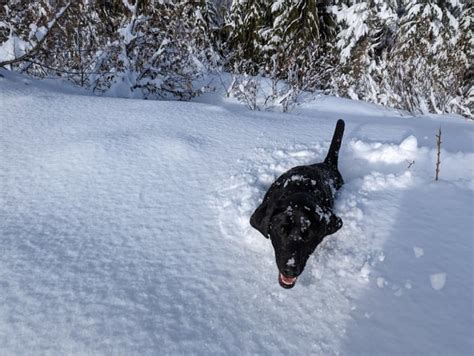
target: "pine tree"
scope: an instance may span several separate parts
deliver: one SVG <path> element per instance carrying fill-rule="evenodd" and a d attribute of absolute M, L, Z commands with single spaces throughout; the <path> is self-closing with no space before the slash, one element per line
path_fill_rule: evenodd
<path fill-rule="evenodd" d="M 225 28 L 227 35 L 227 52 L 228 59 L 227 64 L 227 68 L 235 73 L 255 75 L 265 73 L 265 67 L 262 50 L 264 43 L 262 36 L 262 30 L 270 27 L 272 23 L 272 19 L 270 10 L 272 1 L 266 0 L 257 0 L 253 1 L 241 0 L 233 0 L 230 11 L 226 19 Z"/>
<path fill-rule="evenodd" d="M 391 90 L 387 86 L 387 57 L 392 45 L 394 36 L 397 26 L 397 13 L 398 5 L 396 1 L 372 0 L 364 1 L 348 0 L 350 1 L 336 0 L 336 6 L 331 7 L 338 27 L 337 41 L 335 45 L 333 55 L 335 59 L 335 72 L 332 78 L 331 86 L 336 94 L 349 97 L 355 99 L 387 104 L 387 91 Z"/>
<path fill-rule="evenodd" d="M 391 76 L 393 80 L 394 100 L 391 105 L 401 107 L 413 112 L 460 112 L 463 99 L 460 90 L 469 67 L 467 52 L 469 31 L 467 21 L 468 12 L 459 0 L 439 0 L 435 1 L 427 0 L 407 0 L 405 12 L 401 19 L 391 60 Z"/>
<path fill-rule="evenodd" d="M 221 49 L 220 36 L 220 26 L 218 16 L 218 12 L 213 1 L 209 0 L 199 0 L 201 1 L 190 2 L 184 1 L 182 4 L 182 10 L 177 10 L 187 14 L 190 20 L 190 28 L 189 37 L 191 41 L 189 45 L 189 49 L 192 54 L 206 70 L 214 70 L 220 67 L 221 58 L 219 53 Z"/>
<path fill-rule="evenodd" d="M 474 5 L 471 3 L 465 3 L 464 8 L 460 16 L 460 21 L 461 37 L 459 42 L 462 52 L 466 57 L 468 65 L 464 72 L 461 87 L 459 90 L 461 98 L 459 103 L 455 102 L 452 111 L 459 113 L 467 117 L 474 118 L 474 59 L 474 33 L 472 24 L 472 20 L 474 17 Z"/>
<path fill-rule="evenodd" d="M 277 78 L 288 80 L 298 87 L 308 87 L 308 78 L 314 75 L 313 68 L 317 61 L 319 55 L 320 39 L 319 18 L 316 0 L 282 0 L 284 1 L 275 2 L 271 8 L 273 21 L 271 28 L 265 29 L 262 34 L 265 44 L 262 50 L 266 55 L 266 72 Z"/>

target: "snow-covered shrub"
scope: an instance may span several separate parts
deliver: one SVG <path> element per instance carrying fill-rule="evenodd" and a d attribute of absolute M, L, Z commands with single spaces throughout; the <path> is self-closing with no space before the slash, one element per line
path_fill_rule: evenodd
<path fill-rule="evenodd" d="M 254 111 L 260 109 L 257 103 L 257 98 L 260 86 L 260 79 L 257 77 L 252 77 L 244 74 L 242 75 L 234 75 L 232 82 L 228 90 L 231 96 L 235 97 L 241 102 L 247 106 L 250 110 Z"/>
<path fill-rule="evenodd" d="M 303 92 L 299 87 L 293 86 L 287 81 L 279 80 L 275 78 L 267 78 L 260 76 L 250 76 L 245 73 L 240 75 L 233 75 L 231 84 L 227 90 L 230 96 L 234 97 L 253 111 L 264 110 L 272 110 L 277 109 L 283 112 L 290 112 L 298 102 L 299 97 Z"/>
<path fill-rule="evenodd" d="M 91 75 L 98 73 L 97 61 L 102 49 L 107 45 L 109 34 L 106 27 L 110 25 L 107 15 L 103 12 L 104 8 L 93 2 L 87 1 L 73 1 L 69 7 L 68 12 L 63 18 L 61 22 L 51 30 L 48 36 L 36 55 L 19 67 L 24 71 L 35 76 L 61 77 L 69 80 L 82 87 L 88 87 L 91 83 Z"/>
<path fill-rule="evenodd" d="M 214 47 L 213 29 L 215 25 L 213 21 L 214 9 L 209 1 L 192 2 L 184 1 L 171 2 L 155 1 L 133 3 L 124 0 L 125 8 L 124 14 L 116 32 L 116 37 L 106 46 L 99 61 L 99 72 L 107 73 L 94 78 L 94 89 L 101 91 L 111 90 L 117 95 L 150 98 L 176 98 L 182 100 L 188 100 L 199 93 L 201 89 L 194 86 L 194 82 L 200 75 L 218 66 L 219 56 Z"/>
<path fill-rule="evenodd" d="M 17 64 L 15 68 L 40 77 L 51 76 L 65 78 L 100 92 L 112 91 L 115 95 L 151 98 L 168 98 L 189 99 L 200 92 L 200 88 L 194 88 L 194 80 L 207 71 L 218 67 L 220 58 L 215 46 L 216 14 L 212 2 L 208 0 L 192 1 L 166 1 L 162 0 L 140 1 L 127 0 L 113 1 L 91 1 L 87 0 L 69 1 L 38 0 L 30 2 L 21 1 L 16 5 L 4 7 L 5 17 L 13 20 L 0 22 L 0 56 L 13 46 L 15 50 L 7 59 L 16 58 L 29 51 L 33 55 L 26 57 L 27 61 Z M 39 32 L 35 29 L 41 29 L 42 33 L 47 34 L 41 42 L 33 39 Z M 56 21 L 55 27 L 47 28 L 60 13 L 62 22 Z M 23 52 L 17 51 L 20 46 Z"/>

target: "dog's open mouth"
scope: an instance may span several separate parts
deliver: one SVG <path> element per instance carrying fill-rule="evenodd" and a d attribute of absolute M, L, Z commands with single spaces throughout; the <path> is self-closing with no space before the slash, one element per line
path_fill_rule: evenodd
<path fill-rule="evenodd" d="M 287 277 L 285 276 L 281 273 L 279 273 L 279 284 L 284 288 L 289 289 L 293 287 L 296 283 L 297 277 Z"/>

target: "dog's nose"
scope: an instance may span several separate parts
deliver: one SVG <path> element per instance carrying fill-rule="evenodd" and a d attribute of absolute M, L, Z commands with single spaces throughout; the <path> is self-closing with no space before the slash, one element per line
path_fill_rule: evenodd
<path fill-rule="evenodd" d="M 282 272 L 284 276 L 289 277 L 297 277 L 298 275 L 298 271 L 296 267 L 286 266 L 283 270 Z"/>

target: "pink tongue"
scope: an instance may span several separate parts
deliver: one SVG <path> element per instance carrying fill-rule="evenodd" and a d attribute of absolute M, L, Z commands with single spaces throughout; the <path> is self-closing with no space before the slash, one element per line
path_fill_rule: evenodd
<path fill-rule="evenodd" d="M 281 281 L 285 284 L 290 285 L 294 284 L 295 280 L 296 282 L 296 277 L 287 277 L 280 273 L 280 277 Z"/>

